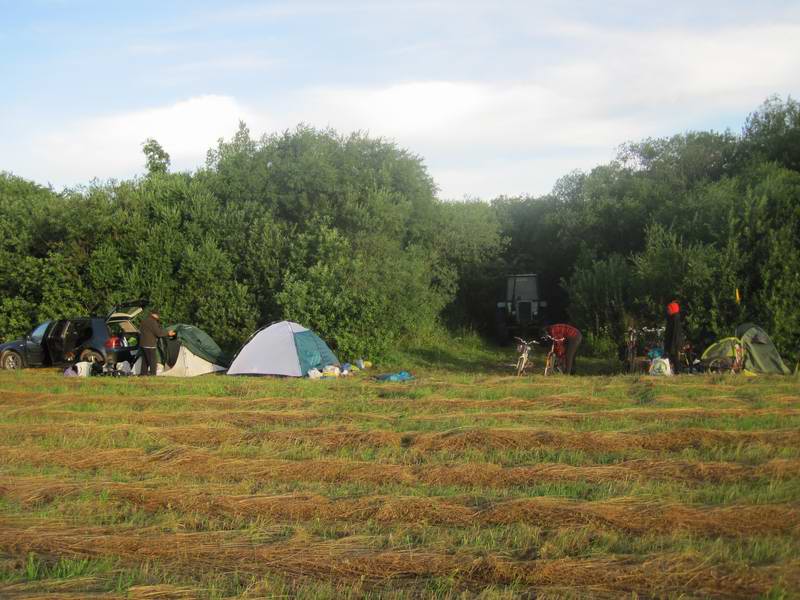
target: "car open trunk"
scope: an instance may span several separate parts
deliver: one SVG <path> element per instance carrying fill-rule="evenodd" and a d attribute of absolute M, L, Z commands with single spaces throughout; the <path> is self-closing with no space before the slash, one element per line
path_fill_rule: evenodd
<path fill-rule="evenodd" d="M 145 306 L 149 305 L 149 300 L 145 299 L 139 299 L 121 303 L 115 306 L 106 318 L 106 322 L 110 324 L 117 323 L 123 331 L 130 333 L 138 332 L 138 329 L 133 325 L 132 320 L 142 312 Z"/>

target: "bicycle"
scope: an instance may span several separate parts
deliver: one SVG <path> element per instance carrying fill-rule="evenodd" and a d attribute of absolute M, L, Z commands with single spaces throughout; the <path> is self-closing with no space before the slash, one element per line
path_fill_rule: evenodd
<path fill-rule="evenodd" d="M 625 363 L 629 373 L 634 373 L 636 369 L 638 339 L 639 331 L 632 327 L 628 329 L 626 336 L 626 346 Z"/>
<path fill-rule="evenodd" d="M 742 372 L 744 368 L 744 350 L 741 343 L 734 343 L 734 355 L 732 358 L 724 357 L 712 359 L 707 366 L 707 370 L 712 373 L 724 373 L 737 374 Z"/>
<path fill-rule="evenodd" d="M 552 342 L 551 348 L 547 355 L 544 371 L 545 376 L 555 373 L 562 374 L 566 372 L 566 351 L 565 344 L 566 338 L 555 338 L 549 335 L 544 337 Z"/>
<path fill-rule="evenodd" d="M 697 358 L 693 346 L 690 342 L 686 342 L 683 346 L 678 354 L 677 372 L 694 373 L 699 372 L 700 366 L 700 362 Z"/>
<path fill-rule="evenodd" d="M 651 361 L 655 358 L 659 358 L 663 357 L 663 336 L 665 331 L 665 327 L 653 328 L 643 327 L 639 329 L 631 327 L 627 330 L 625 347 L 626 346 L 624 363 L 628 372 L 632 374 L 639 372 L 643 367 L 646 371 Z M 644 355 L 640 355 L 639 350 L 641 344 Z"/>
<path fill-rule="evenodd" d="M 665 327 L 661 327 L 653 328 L 643 327 L 640 331 L 645 339 L 645 350 L 649 353 L 657 349 L 664 353 L 664 336 L 666 329 Z"/>
<path fill-rule="evenodd" d="M 516 365 L 516 375 L 519 376 L 523 373 L 525 369 L 529 364 L 533 364 L 533 361 L 528 358 L 532 345 L 539 343 L 534 340 L 527 341 L 518 337 L 514 337 L 518 342 L 517 347 L 517 351 L 520 355 L 518 358 Z"/>

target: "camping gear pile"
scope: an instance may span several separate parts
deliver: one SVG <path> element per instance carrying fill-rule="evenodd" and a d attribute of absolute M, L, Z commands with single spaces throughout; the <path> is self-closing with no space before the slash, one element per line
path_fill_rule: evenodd
<path fill-rule="evenodd" d="M 168 330 L 174 330 L 176 334 L 173 338 L 163 338 L 159 340 L 157 351 L 158 358 L 157 375 L 164 376 L 190 377 L 224 371 L 230 363 L 229 359 L 212 338 L 202 330 L 194 326 L 185 324 L 169 325 Z M 142 359 L 140 355 L 132 366 L 128 361 L 113 364 L 107 363 L 78 362 L 68 367 L 64 372 L 65 376 L 74 377 L 103 376 L 121 376 L 140 375 L 142 367 Z"/>
<path fill-rule="evenodd" d="M 64 377 L 86 377 L 93 376 L 120 377 L 133 375 L 132 367 L 128 361 L 124 361 L 120 363 L 108 364 L 86 361 L 81 361 L 72 364 L 65 369 L 63 373 Z"/>
<path fill-rule="evenodd" d="M 347 363 L 342 364 L 323 339 L 310 329 L 292 321 L 280 321 L 261 328 L 250 337 L 231 361 L 209 335 L 197 327 L 185 324 L 170 325 L 167 329 L 175 331 L 175 337 L 159 339 L 157 375 L 187 377 L 226 371 L 228 375 L 268 375 L 322 379 L 342 377 L 372 366 L 370 362 L 359 359 L 353 364 Z M 760 327 L 752 323 L 745 323 L 736 328 L 734 337 L 726 337 L 710 345 L 703 353 L 699 362 L 707 371 L 755 374 L 791 374 L 767 333 Z M 139 357 L 133 365 L 126 361 L 114 364 L 75 362 L 64 371 L 64 375 L 70 377 L 139 375 L 144 361 Z M 645 330 L 657 333 L 656 339 L 645 345 L 650 375 L 673 375 L 674 368 L 663 354 L 663 348 L 659 343 L 662 330 Z M 410 373 L 402 371 L 375 377 L 380 381 L 398 382 L 414 379 Z M 691 364 L 690 372 L 696 372 Z"/>
<path fill-rule="evenodd" d="M 783 361 L 774 344 L 764 329 L 750 322 L 738 325 L 733 336 L 723 338 L 707 347 L 699 359 L 695 358 L 691 344 L 685 343 L 679 356 L 682 361 L 677 370 L 665 354 L 662 339 L 663 329 L 654 329 L 628 330 L 630 335 L 626 358 L 629 363 L 629 369 L 633 372 L 635 364 L 630 355 L 635 357 L 636 363 L 642 365 L 650 375 L 672 375 L 676 373 L 696 373 L 704 371 L 723 373 L 744 373 L 748 375 L 765 374 L 779 374 L 788 375 L 792 373 Z M 637 349 L 644 346 L 644 355 L 639 359 Z"/>
<path fill-rule="evenodd" d="M 297 323 L 282 320 L 255 331 L 231 361 L 209 335 L 195 326 L 184 324 L 169 325 L 165 329 L 175 331 L 175 337 L 159 339 L 157 350 L 157 376 L 190 377 L 227 371 L 227 375 L 270 375 L 324 379 L 346 376 L 372 366 L 370 362 L 360 358 L 352 364 L 348 363 L 342 364 L 321 337 L 311 330 Z M 73 364 L 64 371 L 64 375 L 71 377 L 140 375 L 143 361 L 140 356 L 133 365 L 127 362 L 112 364 L 80 362 Z"/>

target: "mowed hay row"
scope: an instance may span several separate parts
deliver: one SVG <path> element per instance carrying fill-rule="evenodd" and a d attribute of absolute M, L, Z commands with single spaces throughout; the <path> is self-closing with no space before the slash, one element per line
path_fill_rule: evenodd
<path fill-rule="evenodd" d="M 289 410 L 285 411 L 234 411 L 193 409 L 185 411 L 153 412 L 124 412 L 109 410 L 101 410 L 89 412 L 81 412 L 58 409 L 48 409 L 40 407 L 30 407 L 4 413 L 7 420 L 10 416 L 16 422 L 44 424 L 50 422 L 57 423 L 72 422 L 106 424 L 124 424 L 160 427 L 172 427 L 190 424 L 199 424 L 220 423 L 238 427 L 253 427 L 261 425 L 274 425 L 312 424 L 329 419 L 324 414 L 310 411 Z"/>
<path fill-rule="evenodd" d="M 4 391 L 0 399 L 0 407 L 29 407 L 44 406 L 55 408 L 89 402 L 96 404 L 102 409 L 143 411 L 148 410 L 159 410 L 164 406 L 168 407 L 176 403 L 185 404 L 187 413 L 200 406 L 203 410 L 219 410 L 223 411 L 255 409 L 281 410 L 286 409 L 293 410 L 305 408 L 314 405 L 327 405 L 335 403 L 334 399 L 322 398 L 280 397 L 263 396 L 243 398 L 230 396 L 175 395 L 164 389 L 162 393 L 144 395 L 138 394 L 115 394 L 107 390 L 93 391 L 90 387 L 79 394 L 71 393 L 50 393 L 23 391 Z"/>
<path fill-rule="evenodd" d="M 563 395 L 545 395 L 534 397 L 522 397 L 506 396 L 496 399 L 475 399 L 434 397 L 414 398 L 402 400 L 394 398 L 386 399 L 380 398 L 375 401 L 382 405 L 399 410 L 413 408 L 414 412 L 435 414 L 456 409 L 465 410 L 471 409 L 472 412 L 495 411 L 499 409 L 518 409 L 526 411 L 537 411 L 564 408 L 607 408 L 611 405 L 620 404 L 620 400 L 612 400 L 600 397 L 595 397 L 576 394 L 565 394 Z"/>
<path fill-rule="evenodd" d="M 485 448 L 501 450 L 515 450 L 541 448 L 566 449 L 577 449 L 585 451 L 608 452 L 633 449 L 656 451 L 678 451 L 690 448 L 706 448 L 720 446 L 736 446 L 742 444 L 760 444 L 780 447 L 800 445 L 800 430 L 796 429 L 743 432 L 692 428 L 650 433 L 622 432 L 567 432 L 556 430 L 492 429 L 459 430 L 435 434 L 422 434 L 413 438 L 409 445 L 426 451 L 437 450 L 457 451 L 473 448 Z"/>
<path fill-rule="evenodd" d="M 624 410 L 637 407 L 639 400 L 635 393 L 614 397 L 605 397 L 601 395 L 588 395 L 584 392 L 533 396 L 526 394 L 518 396 L 510 395 L 494 399 L 481 399 L 434 397 L 410 398 L 403 399 L 393 397 L 378 399 L 383 405 L 398 409 L 411 408 L 420 413 L 439 413 L 454 409 L 478 411 L 495 411 L 499 409 L 517 409 L 527 411 L 533 411 L 569 408 L 591 409 L 592 411 L 613 410 Z M 692 400 L 693 410 L 747 410 L 753 400 L 731 395 L 713 395 Z M 652 405 L 660 410 L 669 408 L 663 404 L 686 405 L 686 400 L 680 396 L 680 389 L 675 396 L 653 385 Z M 800 406 L 800 397 L 792 397 L 783 395 L 765 394 L 761 399 L 765 405 L 774 408 L 788 408 Z"/>
<path fill-rule="evenodd" d="M 602 558 L 515 561 L 496 556 L 478 557 L 464 553 L 449 554 L 421 549 L 412 551 L 380 550 L 370 547 L 371 538 L 358 537 L 327 541 L 311 540 L 305 537 L 269 544 L 232 532 L 216 532 L 167 534 L 151 531 L 98 528 L 68 528 L 52 522 L 28 523 L 0 519 L 0 551 L 17 556 L 24 556 L 31 552 L 62 556 L 115 556 L 131 565 L 151 561 L 167 566 L 172 572 L 192 573 L 216 571 L 260 575 L 272 572 L 294 577 L 335 578 L 342 581 L 362 581 L 379 585 L 394 581 L 414 581 L 434 577 L 446 577 L 478 585 L 519 583 L 534 588 L 582 589 L 610 595 L 621 592 L 657 595 L 686 593 L 715 598 L 754 597 L 768 592 L 780 580 L 788 587 L 800 585 L 797 568 L 754 567 L 738 564 L 710 565 L 702 556 L 662 555 L 641 560 Z"/>
<path fill-rule="evenodd" d="M 81 440 L 86 447 L 91 444 L 97 447 L 118 447 L 126 445 L 133 439 L 137 441 L 148 440 L 153 443 L 162 441 L 192 446 L 209 447 L 216 447 L 226 443 L 233 444 L 243 441 L 247 435 L 247 430 L 224 423 L 208 425 L 196 425 L 165 427 L 157 427 L 129 424 L 103 424 L 71 421 L 67 423 L 27 424 L 0 424 L 0 438 L 8 442 L 15 441 L 61 438 L 68 440 Z"/>
<path fill-rule="evenodd" d="M 496 502 L 480 508 L 460 503 L 454 499 L 431 497 L 373 496 L 332 500 L 318 494 L 232 495 L 221 489 L 190 487 L 158 487 L 108 482 L 96 483 L 62 481 L 39 477 L 0 477 L 0 496 L 18 502 L 24 507 L 32 507 L 88 491 L 105 492 L 111 497 L 129 502 L 150 512 L 168 509 L 214 516 L 257 518 L 296 521 L 363 521 L 371 519 L 381 523 L 424 523 L 449 526 L 526 524 L 549 529 L 571 526 L 596 525 L 636 534 L 684 531 L 699 535 L 736 537 L 770 534 L 800 534 L 800 506 L 788 504 L 749 506 L 703 507 L 628 498 L 590 502 L 544 497 Z"/>
<path fill-rule="evenodd" d="M 663 408 L 659 409 L 643 408 L 623 408 L 619 409 L 577 412 L 573 411 L 512 411 L 469 413 L 461 412 L 411 416 L 408 420 L 427 422 L 464 420 L 478 422 L 488 420 L 506 420 L 516 422 L 576 422 L 589 424 L 599 419 L 626 419 L 649 422 L 656 421 L 674 421 L 688 419 L 698 419 L 772 417 L 776 416 L 793 418 L 800 417 L 800 408 L 769 408 L 757 409 L 735 408 L 706 409 L 702 408 Z"/>
<path fill-rule="evenodd" d="M 128 600 L 134 596 L 102 590 L 108 589 L 109 581 L 98 577 L 84 576 L 65 578 L 53 578 L 29 581 L 5 582 L 0 582 L 0 598 L 18 600 Z M 161 586 L 167 594 L 158 597 L 165 600 L 176 597 L 168 595 L 169 590 L 174 586 Z M 16 570 L 23 570 L 24 561 L 20 559 Z M 183 598 L 197 598 L 196 594 L 192 596 L 183 596 Z"/>
<path fill-rule="evenodd" d="M 382 484 L 478 486 L 500 488 L 531 485 L 542 482 L 582 481 L 592 483 L 638 480 L 668 480 L 686 482 L 727 482 L 764 479 L 788 479 L 800 476 L 800 459 L 774 459 L 757 466 L 723 462 L 694 462 L 674 460 L 632 460 L 610 465 L 575 466 L 557 463 L 544 463 L 521 467 L 506 467 L 485 463 L 457 463 L 445 466 L 418 466 L 338 460 L 298 460 L 223 458 L 201 449 L 176 446 L 148 454 L 143 449 L 131 448 L 93 451 L 90 455 L 69 450 L 44 450 L 37 448 L 0 446 L 0 464 L 26 463 L 40 466 L 49 465 L 92 471 L 113 469 L 135 474 L 186 475 L 213 481 L 269 480 L 291 482 L 300 481 L 347 482 Z"/>
<path fill-rule="evenodd" d="M 65 579 L 51 579 L 6 583 L 0 582 L 0 598 L 18 600 L 194 600 L 208 595 L 200 590 L 183 586 L 165 584 L 159 585 L 139 585 L 130 587 L 124 593 L 97 591 L 108 587 L 110 581 L 97 577 L 74 577 Z"/>
<path fill-rule="evenodd" d="M 703 449 L 717 447 L 732 447 L 755 444 L 775 449 L 800 446 L 800 429 L 788 429 L 757 431 L 727 431 L 695 428 L 677 429 L 667 432 L 640 433 L 634 432 L 573 432 L 554 429 L 508 428 L 460 428 L 439 433 L 397 432 L 381 430 L 366 430 L 343 427 L 317 427 L 252 431 L 243 438 L 249 443 L 264 442 L 293 445 L 299 443 L 329 451 L 345 448 L 384 448 L 388 447 L 412 449 L 420 453 L 438 452 L 465 453 L 477 450 L 580 450 L 590 454 L 634 450 L 640 450 L 657 454 L 681 451 L 687 449 Z"/>
<path fill-rule="evenodd" d="M 90 423 L 0 424 L 0 438 L 10 441 L 53 437 L 98 439 L 105 443 L 123 443 L 132 436 L 144 436 L 154 441 L 159 439 L 188 446 L 215 447 L 225 444 L 247 443 L 251 444 L 267 442 L 274 445 L 290 447 L 301 444 L 327 451 L 334 451 L 345 448 L 404 448 L 424 452 L 467 452 L 475 450 L 498 450 L 569 449 L 580 450 L 590 454 L 634 450 L 641 450 L 657 454 L 715 447 L 732 447 L 755 444 L 775 449 L 800 446 L 800 429 L 756 431 L 726 431 L 693 428 L 651 433 L 619 432 L 567 432 L 559 430 L 482 428 L 466 428 L 438 433 L 395 432 L 382 430 L 365 430 L 342 426 L 271 430 L 249 427 L 238 427 L 212 421 L 210 425 L 191 425 L 167 427 L 137 426 L 126 423 L 110 425 Z"/>

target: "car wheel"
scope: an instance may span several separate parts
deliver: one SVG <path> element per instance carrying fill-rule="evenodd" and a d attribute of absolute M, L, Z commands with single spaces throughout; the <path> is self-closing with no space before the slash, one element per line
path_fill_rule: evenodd
<path fill-rule="evenodd" d="M 88 362 L 102 364 L 104 361 L 102 355 L 95 351 L 87 349 L 81 352 L 80 357 L 80 362 Z"/>
<path fill-rule="evenodd" d="M 11 351 L 5 351 L 0 357 L 0 365 L 3 369 L 12 370 L 21 369 L 23 365 L 22 362 L 22 358 L 17 352 Z"/>

